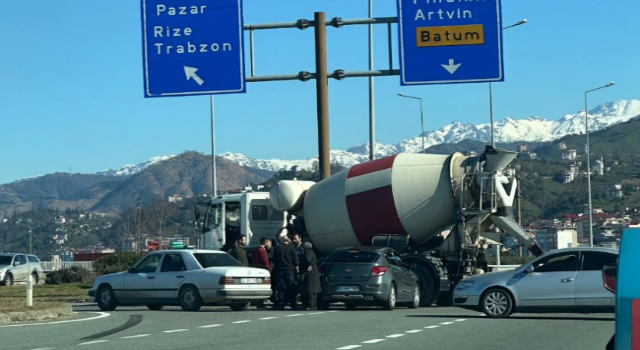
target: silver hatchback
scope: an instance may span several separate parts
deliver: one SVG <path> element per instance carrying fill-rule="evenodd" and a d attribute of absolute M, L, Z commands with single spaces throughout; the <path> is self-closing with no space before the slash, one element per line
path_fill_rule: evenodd
<path fill-rule="evenodd" d="M 615 297 L 603 287 L 602 270 L 605 264 L 618 262 L 618 250 L 606 248 L 585 248 L 569 248 L 554 250 L 537 258 L 533 261 L 510 271 L 489 273 L 470 277 L 460 282 L 454 290 L 454 305 L 460 307 L 484 312 L 488 317 L 501 318 L 506 317 L 515 312 L 565 312 L 574 313 L 613 312 L 615 308 Z"/>

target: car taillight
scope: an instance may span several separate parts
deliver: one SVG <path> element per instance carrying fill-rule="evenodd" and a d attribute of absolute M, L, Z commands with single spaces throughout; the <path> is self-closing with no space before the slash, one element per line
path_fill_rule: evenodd
<path fill-rule="evenodd" d="M 381 276 L 385 274 L 387 270 L 387 268 L 382 266 L 377 266 L 373 268 L 371 276 Z"/>
<path fill-rule="evenodd" d="M 221 277 L 220 280 L 219 284 L 222 285 L 230 285 L 235 284 L 233 277 Z"/>
<path fill-rule="evenodd" d="M 606 288 L 612 292 L 616 293 L 617 281 L 616 276 L 613 276 L 605 274 L 604 276 L 605 288 Z"/>
<path fill-rule="evenodd" d="M 270 277 L 266 277 L 263 281 L 263 284 L 267 284 L 270 285 L 271 283 L 271 279 Z"/>

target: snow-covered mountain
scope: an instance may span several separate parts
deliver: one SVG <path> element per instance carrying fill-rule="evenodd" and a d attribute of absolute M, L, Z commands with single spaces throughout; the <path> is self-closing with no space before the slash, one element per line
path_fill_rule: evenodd
<path fill-rule="evenodd" d="M 566 115 L 556 121 L 552 121 L 536 116 L 532 116 L 522 119 L 506 118 L 495 123 L 495 134 L 496 142 L 502 143 L 519 142 L 534 142 L 551 141 L 567 135 L 583 133 L 585 129 L 585 114 L 582 110 L 577 113 Z M 597 131 L 629 120 L 640 115 L 640 100 L 622 100 L 601 105 L 589 111 L 589 131 Z M 490 141 L 490 123 L 476 125 L 454 121 L 438 130 L 425 132 L 425 147 L 446 143 L 455 143 L 466 140 Z M 226 159 L 239 165 L 274 171 L 296 165 L 301 168 L 311 169 L 317 157 L 300 160 L 254 159 L 242 154 L 228 152 L 220 155 Z M 331 161 L 340 163 L 344 166 L 351 166 L 368 160 L 369 143 L 364 143 L 352 147 L 345 151 L 339 150 L 331 150 Z M 422 139 L 419 135 L 394 145 L 376 144 L 376 157 L 382 157 L 400 153 L 420 152 Z"/>
<path fill-rule="evenodd" d="M 550 141 L 571 134 L 578 134 L 585 131 L 585 114 L 582 110 L 575 114 L 568 114 L 556 121 L 547 120 L 537 116 L 533 116 L 522 119 L 506 118 L 500 121 L 496 122 L 495 131 L 496 142 L 502 143 L 519 142 L 533 142 Z M 484 124 L 476 125 L 454 121 L 438 130 L 425 132 L 425 147 L 447 143 L 455 143 L 466 140 L 490 142 L 490 124 Z M 622 100 L 601 105 L 589 111 L 589 127 L 591 131 L 600 130 L 629 120 L 640 115 L 640 100 Z M 255 159 L 243 154 L 227 152 L 219 155 L 231 162 L 240 165 L 270 171 L 277 171 L 284 168 L 288 169 L 293 166 L 297 166 L 302 169 L 312 169 L 318 157 L 296 160 L 266 159 Z M 368 160 L 369 143 L 363 143 L 352 147 L 346 150 L 331 150 L 331 161 L 348 167 Z M 390 145 L 376 144 L 376 158 L 383 157 L 399 153 L 421 152 L 422 137 L 418 136 L 404 140 L 399 143 Z M 138 165 L 128 164 L 116 170 L 109 169 L 92 174 L 114 176 L 128 176 L 136 174 L 154 164 L 175 157 L 176 155 L 154 157 Z"/>
<path fill-rule="evenodd" d="M 142 163 L 136 165 L 132 164 L 125 165 L 117 170 L 108 169 L 103 171 L 98 172 L 94 173 L 98 175 L 117 176 L 128 176 L 133 175 L 139 173 L 148 167 L 159 162 L 167 160 L 172 158 L 177 155 L 169 155 L 167 156 L 162 156 L 154 157 Z"/>

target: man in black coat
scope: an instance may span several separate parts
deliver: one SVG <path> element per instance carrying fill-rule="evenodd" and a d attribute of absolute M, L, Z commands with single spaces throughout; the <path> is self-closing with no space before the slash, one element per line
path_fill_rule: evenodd
<path fill-rule="evenodd" d="M 244 247 L 247 243 L 247 239 L 245 235 L 240 235 L 235 243 L 234 248 L 228 253 L 231 255 L 237 260 L 245 266 L 249 266 L 249 262 L 248 257 L 246 251 Z"/>
<path fill-rule="evenodd" d="M 282 244 L 275 248 L 272 258 L 273 260 L 273 275 L 276 281 L 276 304 L 273 309 L 280 310 L 284 310 L 286 304 L 292 305 L 292 309 L 295 309 L 295 294 L 292 293 L 296 276 L 299 270 L 299 259 L 295 248 L 291 246 L 291 241 L 288 236 L 284 236 Z M 293 294 L 293 301 L 291 296 Z"/>
<path fill-rule="evenodd" d="M 301 281 L 298 287 L 299 292 L 304 295 L 305 307 L 307 310 L 317 311 L 317 294 L 321 292 L 321 284 L 317 264 L 317 260 L 311 243 L 306 242 L 303 243 L 304 253 L 304 259 L 300 264 Z"/>

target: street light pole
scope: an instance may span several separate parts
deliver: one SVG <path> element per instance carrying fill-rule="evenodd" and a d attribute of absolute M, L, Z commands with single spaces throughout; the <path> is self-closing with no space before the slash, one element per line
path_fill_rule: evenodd
<path fill-rule="evenodd" d="M 406 95 L 402 93 L 398 93 L 398 96 L 408 98 L 415 99 L 420 101 L 420 105 L 421 125 L 421 130 L 422 148 L 422 152 L 420 153 L 425 153 L 425 143 L 424 122 L 423 103 L 422 98 Z"/>
<path fill-rule="evenodd" d="M 491 144 L 494 149 L 495 148 L 494 127 L 494 114 L 493 93 L 492 82 L 489 83 L 490 105 L 490 122 Z M 522 20 L 520 21 L 510 26 L 509 26 L 502 28 L 503 31 L 514 27 L 522 25 L 528 22 L 527 18 Z"/>
<path fill-rule="evenodd" d="M 616 83 L 612 82 L 608 84 L 585 92 L 585 119 L 586 141 L 586 148 L 588 180 L 588 199 L 589 221 L 589 227 L 590 247 L 593 247 L 593 210 L 592 205 L 591 182 L 590 152 L 589 130 L 588 111 L 588 93 L 605 88 L 612 86 Z"/>

